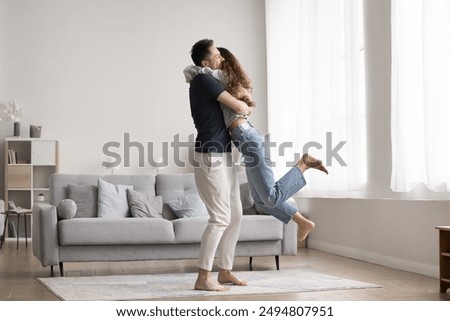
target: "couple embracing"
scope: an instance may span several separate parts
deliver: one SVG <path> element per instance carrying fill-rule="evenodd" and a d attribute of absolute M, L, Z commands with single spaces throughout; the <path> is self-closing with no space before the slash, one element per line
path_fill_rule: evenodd
<path fill-rule="evenodd" d="M 215 47 L 213 40 L 203 39 L 193 45 L 190 56 L 195 64 L 185 68 L 184 73 L 186 80 L 190 85 L 189 92 L 191 113 L 197 132 L 195 155 L 198 165 L 194 169 L 195 180 L 201 198 L 205 204 L 209 214 L 208 224 L 202 236 L 200 253 L 198 261 L 199 273 L 194 287 L 198 290 L 215 291 L 225 291 L 229 289 L 223 284 L 246 286 L 246 282 L 235 277 L 231 272 L 242 219 L 242 209 L 236 168 L 232 160 L 231 145 L 235 145 L 243 156 L 247 178 L 251 194 L 258 212 L 272 215 L 286 224 L 292 219 L 298 226 L 298 240 L 302 242 L 314 227 L 314 223 L 301 215 L 296 207 L 286 200 L 307 184 L 302 173 L 311 167 L 328 173 L 322 162 L 307 154 L 279 180 L 275 181 L 268 150 L 263 135 L 246 120 L 256 106 L 251 95 L 251 81 L 234 55 L 228 49 Z M 211 273 L 216 252 L 217 251 L 219 271 L 217 281 L 212 278 Z"/>

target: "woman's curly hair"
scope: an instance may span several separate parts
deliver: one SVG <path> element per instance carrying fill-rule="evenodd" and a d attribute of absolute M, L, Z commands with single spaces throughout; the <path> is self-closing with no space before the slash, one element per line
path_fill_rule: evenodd
<path fill-rule="evenodd" d="M 250 92 L 252 91 L 252 85 L 250 79 L 246 73 L 243 69 L 240 63 L 236 57 L 228 50 L 226 48 L 218 47 L 217 49 L 219 50 L 221 55 L 224 59 L 222 63 L 220 68 L 226 76 L 227 80 L 227 91 L 232 95 L 238 99 L 243 99 L 242 94 L 242 87 Z"/>

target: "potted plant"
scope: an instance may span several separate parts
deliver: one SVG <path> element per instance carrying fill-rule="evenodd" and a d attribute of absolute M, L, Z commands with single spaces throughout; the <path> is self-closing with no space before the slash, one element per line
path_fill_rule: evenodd
<path fill-rule="evenodd" d="M 14 136 L 20 136 L 20 119 L 22 112 L 23 108 L 19 106 L 18 102 L 16 100 L 12 100 L 6 105 L 0 104 L 0 121 L 7 120 L 13 120 L 14 122 Z"/>

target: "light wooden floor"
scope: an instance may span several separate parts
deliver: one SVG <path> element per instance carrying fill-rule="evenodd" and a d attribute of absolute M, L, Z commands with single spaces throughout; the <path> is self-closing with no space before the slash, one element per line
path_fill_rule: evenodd
<path fill-rule="evenodd" d="M 292 300 L 347 301 L 399 301 L 445 301 L 450 300 L 448 295 L 439 293 L 439 283 L 437 279 L 384 267 L 343 257 L 308 249 L 300 249 L 296 257 L 280 257 L 281 269 L 294 269 L 306 265 L 324 273 L 382 285 L 382 288 L 318 292 L 276 295 L 210 297 L 189 298 L 189 300 L 257 300 L 265 301 Z M 26 250 L 24 240 L 21 241 L 19 250 L 17 252 L 15 240 L 9 239 L 0 252 L 0 300 L 59 300 L 54 295 L 38 282 L 36 278 L 49 276 L 49 268 L 42 268 L 37 259 L 33 256 L 30 242 Z M 105 263 L 65 263 L 65 271 L 67 276 L 78 276 L 121 274 L 162 273 L 175 273 L 196 272 L 196 260 L 182 260 L 178 261 L 121 262 Z M 274 257 L 260 257 L 253 260 L 253 270 L 270 270 L 275 269 Z M 248 270 L 248 258 L 237 258 L 235 262 L 235 270 Z"/>

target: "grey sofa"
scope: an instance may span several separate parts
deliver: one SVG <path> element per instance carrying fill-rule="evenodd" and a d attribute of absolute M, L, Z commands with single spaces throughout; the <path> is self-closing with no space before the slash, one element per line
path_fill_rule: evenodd
<path fill-rule="evenodd" d="M 36 204 L 33 208 L 33 222 L 32 233 L 33 253 L 44 267 L 50 266 L 53 276 L 53 266 L 59 265 L 61 276 L 64 275 L 63 262 L 130 261 L 178 259 L 194 259 L 198 257 L 201 237 L 207 223 L 208 216 L 181 218 L 177 218 L 166 203 L 182 196 L 197 191 L 193 174 L 125 175 L 108 175 L 104 176 L 63 174 L 55 174 L 50 177 L 50 204 Z M 61 200 L 68 198 L 68 184 L 84 186 L 96 186 L 99 178 L 114 184 L 131 185 L 137 191 L 152 191 L 163 198 L 163 218 L 140 218 L 136 217 L 116 218 L 92 217 L 76 217 L 68 219 L 58 219 L 57 207 Z M 269 215 L 251 214 L 244 215 L 236 252 L 236 257 L 249 257 L 251 266 L 253 257 L 264 256 L 275 256 L 276 268 L 279 269 L 279 255 L 297 255 L 296 225 L 292 222 L 286 225 Z M 239 172 L 241 184 L 241 198 L 246 199 L 250 195 L 245 195 L 245 175 Z M 247 208 L 245 212 L 255 213 L 253 208 Z"/>

